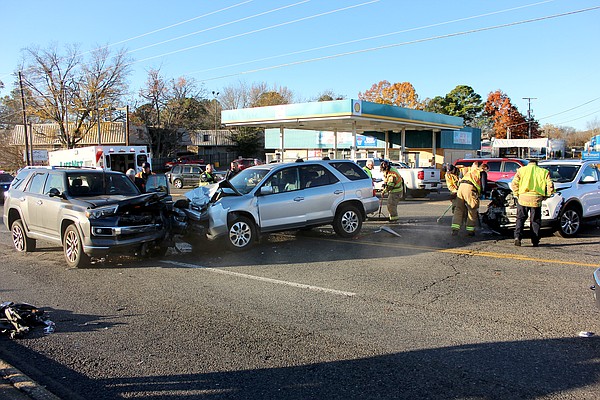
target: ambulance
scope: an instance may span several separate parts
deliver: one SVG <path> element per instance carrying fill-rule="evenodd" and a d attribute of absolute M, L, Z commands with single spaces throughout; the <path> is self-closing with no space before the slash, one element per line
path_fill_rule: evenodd
<path fill-rule="evenodd" d="M 142 171 L 142 165 L 146 162 L 151 163 L 151 155 L 149 154 L 146 146 L 113 146 L 99 145 L 70 149 L 53 151 L 48 153 L 48 161 L 50 166 L 90 167 L 122 172 L 125 173 L 128 169 L 132 168 L 138 172 Z"/>

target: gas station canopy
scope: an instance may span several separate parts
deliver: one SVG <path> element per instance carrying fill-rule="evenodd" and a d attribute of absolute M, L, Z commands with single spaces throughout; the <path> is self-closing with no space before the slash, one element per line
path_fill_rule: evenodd
<path fill-rule="evenodd" d="M 222 124 L 227 127 L 249 127 L 272 128 L 361 133 L 370 132 L 400 132 L 407 130 L 439 131 L 443 130 L 460 130 L 463 126 L 463 118 L 388 105 L 351 99 L 330 101 L 291 104 L 221 111 Z"/>

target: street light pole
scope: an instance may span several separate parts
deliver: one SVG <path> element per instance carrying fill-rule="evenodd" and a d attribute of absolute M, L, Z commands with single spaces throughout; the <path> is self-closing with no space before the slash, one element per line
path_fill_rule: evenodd
<path fill-rule="evenodd" d="M 213 97 L 214 97 L 215 107 L 215 113 L 214 111 L 215 117 L 214 115 L 215 121 L 214 125 L 215 137 L 215 148 L 218 144 L 217 135 L 217 98 L 219 94 L 219 92 L 217 91 L 212 91 Z"/>
<path fill-rule="evenodd" d="M 528 100 L 528 111 L 527 115 L 528 127 L 528 137 L 530 140 L 532 136 L 531 129 L 531 100 L 536 99 L 538 98 L 536 98 L 526 97 L 522 98 Z"/>

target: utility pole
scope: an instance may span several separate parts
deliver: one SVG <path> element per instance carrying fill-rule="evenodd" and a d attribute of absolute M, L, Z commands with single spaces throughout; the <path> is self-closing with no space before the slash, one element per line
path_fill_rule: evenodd
<path fill-rule="evenodd" d="M 537 99 L 538 98 L 525 97 L 522 99 L 528 100 L 528 110 L 527 114 L 528 128 L 528 138 L 530 139 L 532 138 L 531 127 L 532 118 L 531 117 L 531 100 Z"/>
<path fill-rule="evenodd" d="M 97 116 L 97 131 L 98 141 L 98 145 L 101 145 L 101 136 L 100 119 L 99 108 L 97 92 L 94 92 L 96 106 Z"/>
<path fill-rule="evenodd" d="M 26 157 L 26 165 L 29 166 L 31 165 L 30 159 L 29 148 L 28 132 L 27 125 L 27 120 L 25 104 L 23 84 L 22 83 L 22 78 L 21 71 L 18 72 L 18 73 L 21 97 L 22 109 L 23 118 L 25 147 Z"/>
<path fill-rule="evenodd" d="M 215 113 L 214 111 L 215 117 L 215 123 L 214 127 L 215 133 L 215 150 L 217 153 L 218 158 L 219 156 L 219 165 L 220 163 L 220 158 L 218 150 L 217 127 L 217 105 L 218 107 L 217 98 L 220 92 L 216 91 L 212 91 L 213 97 L 214 95 L 215 109 Z"/>

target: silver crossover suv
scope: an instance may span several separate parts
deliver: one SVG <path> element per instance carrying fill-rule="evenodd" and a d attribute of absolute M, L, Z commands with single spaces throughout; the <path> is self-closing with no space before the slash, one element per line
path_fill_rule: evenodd
<path fill-rule="evenodd" d="M 67 264 L 71 267 L 81 267 L 89 263 L 91 257 L 101 258 L 113 252 L 145 253 L 159 245 L 165 237 L 164 196 L 159 193 L 142 194 L 128 177 L 122 173 L 99 170 L 51 167 L 42 168 L 28 167 L 18 173 L 6 194 L 3 218 L 5 226 L 11 231 L 14 245 L 17 251 L 26 252 L 35 251 L 37 238 L 62 246 Z M 167 180 L 162 175 L 163 187 Z"/>
<path fill-rule="evenodd" d="M 208 216 L 208 238 L 227 237 L 227 242 L 232 249 L 238 250 L 250 246 L 260 233 L 297 229 L 332 224 L 336 233 L 343 237 L 352 237 L 359 233 L 367 214 L 377 211 L 380 201 L 375 197 L 372 181 L 355 162 L 347 160 L 318 161 L 267 164 L 249 167 L 240 172 L 230 180 L 220 182 L 218 190 L 214 194 L 205 211 Z"/>

